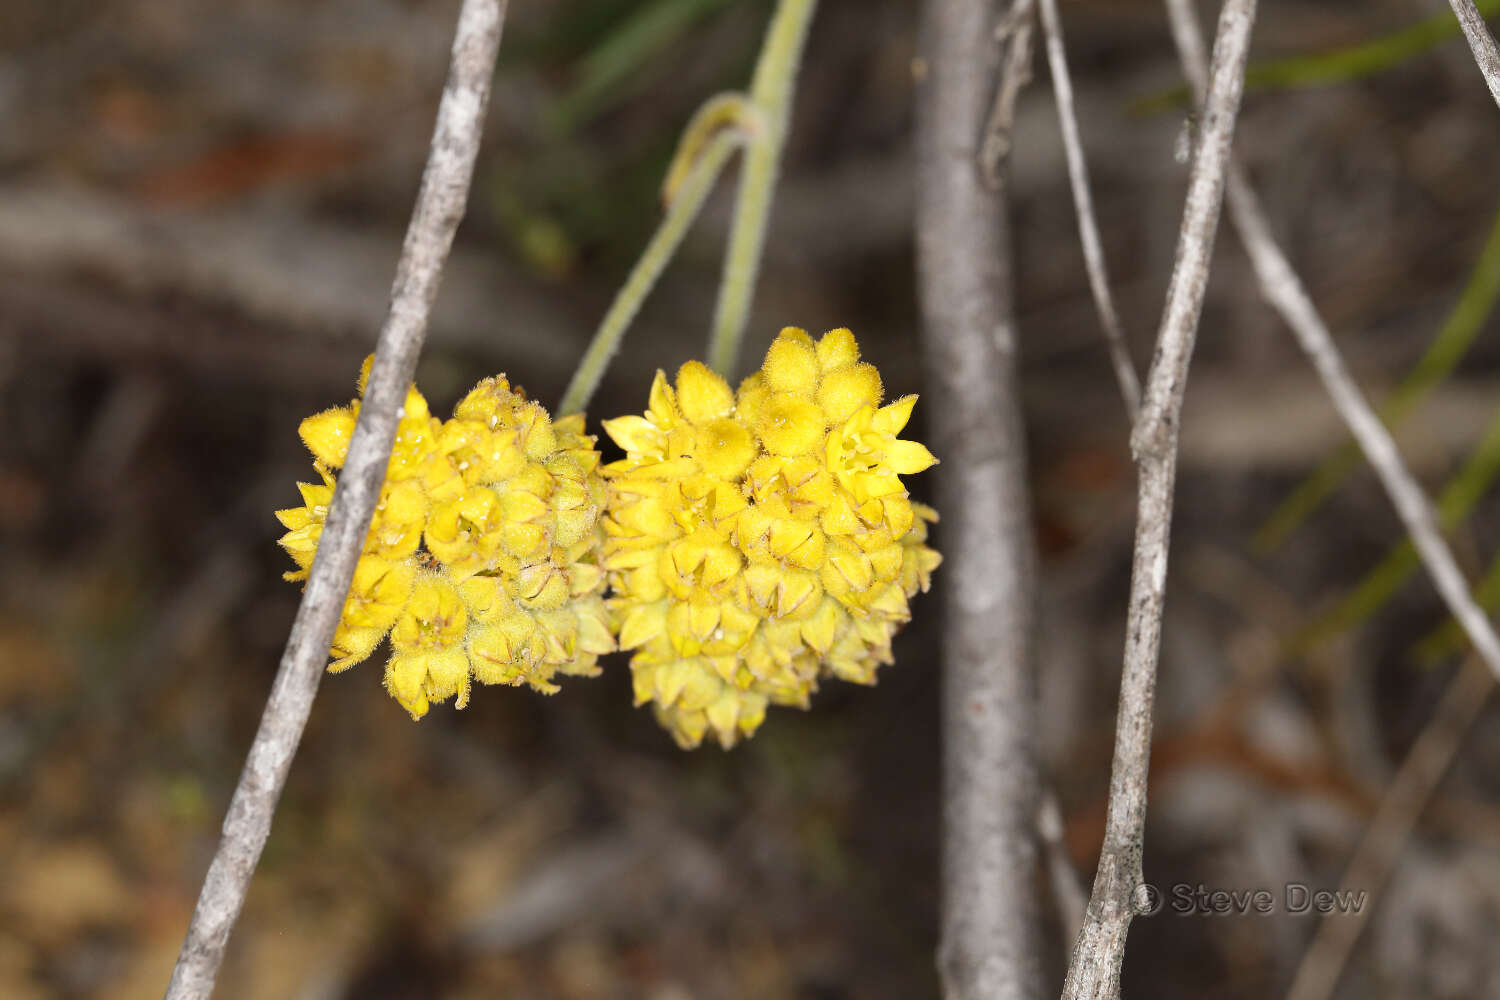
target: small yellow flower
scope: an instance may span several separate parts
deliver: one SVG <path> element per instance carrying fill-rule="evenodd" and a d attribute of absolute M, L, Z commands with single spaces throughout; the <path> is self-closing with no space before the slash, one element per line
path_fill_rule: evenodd
<path fill-rule="evenodd" d="M 459 709 L 467 704 L 471 678 L 489 684 L 527 684 L 548 694 L 559 689 L 551 682 L 555 674 L 594 675 L 598 657 L 615 647 L 603 598 L 605 576 L 596 561 L 606 489 L 599 473 L 599 457 L 579 415 L 552 421 L 544 409 L 500 377 L 482 380 L 458 405 L 448 422 L 432 417 L 425 399 L 413 386 L 405 399 L 384 484 L 330 652 L 330 671 L 343 670 L 369 657 L 388 633 L 394 653 L 385 671 L 386 690 L 417 719 L 433 703 L 453 697 Z M 288 531 L 280 541 L 298 567 L 287 579 L 306 580 L 337 483 L 332 473 L 345 463 L 359 402 L 308 417 L 298 430 L 313 455 L 322 484 L 299 484 L 304 505 L 276 513 Z"/>
<path fill-rule="evenodd" d="M 652 703 L 658 718 L 684 747 L 697 746 L 710 733 L 726 748 L 757 730 L 770 703 L 806 707 L 822 675 L 873 684 L 878 665 L 891 662 L 890 636 L 909 619 L 908 597 L 927 588 L 940 556 L 925 545 L 927 523 L 937 519 L 932 509 L 910 502 L 900 479 L 936 462 L 923 445 L 897 437 L 910 417 L 915 396 L 882 406 L 882 382 L 873 366 L 859 362 L 858 345 L 849 330 L 834 330 L 815 343 L 804 331 L 788 328 L 773 342 L 762 367 L 735 391 L 698 361 L 682 366 L 673 385 L 658 371 L 645 413 L 604 422 L 605 431 L 627 454 L 602 470 L 612 486 L 600 564 L 609 572 L 619 645 L 630 650 L 636 703 Z"/>

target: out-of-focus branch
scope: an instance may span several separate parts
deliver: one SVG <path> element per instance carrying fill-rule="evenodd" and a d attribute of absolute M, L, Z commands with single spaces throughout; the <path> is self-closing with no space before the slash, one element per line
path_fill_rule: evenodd
<path fill-rule="evenodd" d="M 220 843 L 212 861 L 166 995 L 167 1000 L 202 1000 L 210 995 L 232 930 L 266 839 L 279 796 L 306 723 L 385 473 L 401 407 L 412 378 L 453 236 L 465 210 L 507 3 L 503 0 L 464 0 L 455 34 L 449 76 L 441 99 L 429 156 L 393 284 L 389 314 L 380 333 L 360 412 L 315 560 L 262 719 L 225 819 Z"/>
<path fill-rule="evenodd" d="M 1328 328 L 1271 233 L 1268 220 L 1243 172 L 1232 163 L 1227 187 L 1231 216 L 1261 285 L 1262 294 L 1285 321 L 1314 366 L 1337 411 L 1348 426 L 1386 490 L 1438 592 L 1491 672 L 1500 679 L 1500 637 L 1471 595 L 1470 588 L 1442 534 L 1429 499 L 1405 465 L 1390 434 L 1356 384 L 1339 353 Z M 1189 80 L 1196 93 L 1200 93 L 1203 78 L 1202 41 L 1190 0 L 1166 0 L 1174 37 Z"/>
<path fill-rule="evenodd" d="M 1047 787 L 1043 789 L 1038 821 L 1038 829 L 1060 925 L 1066 939 L 1075 938 L 1081 929 L 1087 902 L 1079 876 L 1069 856 L 1065 836 L 1065 826 L 1059 802 L 1054 789 Z"/>
<path fill-rule="evenodd" d="M 1088 173 L 1078 126 L 1061 22 L 1056 0 L 1040 0 L 1040 11 L 1048 60 L 1059 117 L 1070 182 L 1091 291 L 1099 316 L 1116 376 L 1129 415 L 1133 421 L 1140 404 L 1141 389 L 1137 372 L 1126 345 L 1124 334 L 1112 296 L 1088 179 Z"/>
<path fill-rule="evenodd" d="M 1494 100 L 1500 106 L 1500 51 L 1483 18 L 1472 0 L 1450 0 L 1450 4 L 1460 24 Z"/>
<path fill-rule="evenodd" d="M 1191 169 L 1182 226 L 1155 355 L 1132 440 L 1138 466 L 1138 509 L 1124 660 L 1104 843 L 1088 909 L 1072 955 L 1063 994 L 1068 999 L 1118 997 L 1125 942 L 1140 884 L 1154 695 L 1160 647 L 1181 406 L 1210 267 L 1256 6 L 1255 0 L 1227 0 L 1222 6 L 1198 148 Z"/>
<path fill-rule="evenodd" d="M 1001 54 L 998 88 L 987 119 L 980 151 L 980 162 L 986 182 L 997 190 L 1006 182 L 1006 163 L 1012 144 L 1011 135 L 1015 122 L 1016 104 L 1021 91 L 1032 79 L 1032 73 L 1034 0 L 1014 0 L 1000 18 L 993 32 Z"/>
<path fill-rule="evenodd" d="M 1464 737 L 1487 703 L 1496 683 L 1480 659 L 1470 656 L 1450 683 L 1439 705 L 1401 765 L 1346 870 L 1341 883 L 1341 890 L 1367 892 L 1375 898 L 1388 880 L 1403 845 L 1407 842 L 1423 809 L 1455 757 Z M 1325 915 L 1303 959 L 1287 996 L 1288 1000 L 1325 1000 L 1332 995 L 1342 971 L 1376 904 L 1372 897 L 1366 905 L 1353 912 Z"/>
<path fill-rule="evenodd" d="M 943 643 L 944 827 L 941 940 L 938 964 L 948 1000 L 1030 1000 L 1040 990 L 1038 903 L 1034 889 L 1038 779 L 1035 730 L 1036 679 L 1034 670 L 1035 556 L 1017 368 L 1012 266 L 1004 162 L 997 165 L 998 186 L 991 186 L 980 159 L 992 97 L 1005 85 L 997 82 L 996 6 L 988 0 L 931 0 L 926 4 L 918 100 L 918 271 L 935 449 L 940 457 L 938 488 L 945 539 L 946 616 Z"/>

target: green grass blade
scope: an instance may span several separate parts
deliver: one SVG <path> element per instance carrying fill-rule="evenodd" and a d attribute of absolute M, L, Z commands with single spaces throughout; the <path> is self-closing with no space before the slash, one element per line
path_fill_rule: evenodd
<path fill-rule="evenodd" d="M 1500 298 L 1500 210 L 1496 213 L 1490 234 L 1458 299 L 1433 342 L 1414 367 L 1381 405 L 1380 416 L 1388 427 L 1397 428 L 1437 385 L 1447 378 L 1469 350 Z M 1274 511 L 1254 536 L 1254 546 L 1261 554 L 1275 549 L 1341 485 L 1348 475 L 1362 464 L 1363 457 L 1355 443 L 1349 442 L 1332 455 Z"/>
<path fill-rule="evenodd" d="M 554 105 L 548 117 L 549 126 L 555 133 L 565 134 L 607 110 L 630 92 L 631 78 L 638 78 L 675 42 L 698 21 L 726 7 L 736 0 L 655 0 L 642 6 L 601 44 L 582 60 L 578 82 L 571 91 Z"/>
<path fill-rule="evenodd" d="M 1247 92 L 1295 89 L 1348 83 L 1396 68 L 1431 49 L 1460 36 L 1460 27 L 1451 10 L 1444 10 L 1397 31 L 1363 42 L 1319 52 L 1252 63 L 1247 69 L 1245 87 Z M 1157 114 L 1186 107 L 1191 99 L 1187 86 L 1179 85 L 1146 95 L 1131 102 L 1128 109 L 1131 114 L 1141 116 Z M 1500 13 L 1500 0 L 1478 0 L 1476 7 L 1486 19 Z"/>
<path fill-rule="evenodd" d="M 1288 644 L 1292 652 L 1302 652 L 1369 619 L 1384 606 L 1419 566 L 1419 560 L 1411 541 L 1407 539 L 1392 547 L 1381 561 L 1344 600 L 1294 635 Z M 1496 412 L 1479 445 L 1460 471 L 1445 488 L 1438 504 L 1438 519 L 1444 531 L 1450 531 L 1463 521 L 1500 475 L 1500 412 Z"/>

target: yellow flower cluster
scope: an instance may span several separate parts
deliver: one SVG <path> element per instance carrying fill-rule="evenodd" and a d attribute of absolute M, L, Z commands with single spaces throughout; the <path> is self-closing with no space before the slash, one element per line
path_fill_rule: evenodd
<path fill-rule="evenodd" d="M 709 732 L 725 747 L 756 731 L 769 703 L 806 707 L 821 675 L 872 684 L 877 666 L 891 661 L 890 638 L 909 618 L 908 597 L 926 588 L 941 556 L 923 543 L 935 511 L 909 500 L 899 476 L 923 471 L 936 461 L 922 444 L 898 439 L 916 399 L 910 395 L 882 407 L 882 382 L 874 366 L 859 361 L 858 345 L 849 330 L 834 330 L 815 343 L 803 330 L 788 328 L 773 343 L 760 370 L 735 390 L 697 361 L 682 366 L 673 387 L 658 371 L 645 414 L 606 421 L 603 428 L 628 454 L 602 471 L 612 485 L 600 563 L 609 573 L 620 647 L 635 650 L 631 662 L 637 704 L 653 703 L 658 717 L 683 747 L 696 747 Z"/>
<path fill-rule="evenodd" d="M 330 671 L 341 671 L 369 657 L 388 633 L 393 652 L 384 676 L 388 692 L 417 719 L 434 703 L 454 696 L 460 709 L 467 703 L 471 678 L 487 684 L 527 684 L 546 693 L 555 691 L 554 674 L 595 675 L 597 657 L 615 648 L 603 599 L 604 575 L 596 560 L 606 490 L 598 471 L 600 457 L 580 415 L 552 421 L 544 409 L 500 377 L 483 380 L 458 404 L 450 420 L 435 419 L 415 386 L 408 390 L 381 494 L 331 650 Z M 314 457 L 322 484 L 299 484 L 304 506 L 276 512 L 288 533 L 279 541 L 300 568 L 286 577 L 305 580 L 321 535 L 335 483 L 332 472 L 344 464 L 359 402 L 308 417 L 298 431 Z"/>

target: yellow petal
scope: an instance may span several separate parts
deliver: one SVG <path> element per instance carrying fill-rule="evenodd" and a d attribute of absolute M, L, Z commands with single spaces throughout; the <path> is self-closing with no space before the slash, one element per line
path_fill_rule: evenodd
<path fill-rule="evenodd" d="M 648 416 L 653 417 L 660 426 L 670 426 L 677 423 L 678 414 L 674 392 L 662 371 L 658 370 L 653 380 L 649 395 L 648 406 Z"/>
<path fill-rule="evenodd" d="M 422 654 L 395 655 L 386 666 L 385 686 L 394 699 L 406 709 L 414 720 L 420 719 L 427 713 L 429 705 L 425 687 L 426 671 L 426 656 Z"/>
<path fill-rule="evenodd" d="M 660 429 L 644 417 L 629 415 L 602 421 L 601 425 L 610 438 L 620 447 L 631 454 L 660 456 L 662 435 Z"/>
<path fill-rule="evenodd" d="M 918 442 L 902 440 L 893 440 L 885 448 L 886 463 L 896 474 L 905 475 L 918 473 L 936 464 L 937 460 L 925 446 Z"/>
<path fill-rule="evenodd" d="M 739 698 L 736 692 L 727 689 L 722 695 L 706 708 L 705 713 L 709 723 L 713 727 L 723 746 L 732 747 L 740 733 L 736 725 L 739 713 Z"/>
<path fill-rule="evenodd" d="M 871 428 L 879 432 L 894 435 L 899 433 L 907 424 L 918 397 L 914 395 L 907 395 L 876 411 L 871 420 Z"/>
<path fill-rule="evenodd" d="M 466 706 L 468 698 L 470 669 L 469 659 L 461 647 L 452 647 L 432 654 L 427 661 L 426 693 L 430 701 L 443 701 L 455 695 L 459 698 L 456 705 L 460 709 Z"/>

